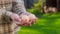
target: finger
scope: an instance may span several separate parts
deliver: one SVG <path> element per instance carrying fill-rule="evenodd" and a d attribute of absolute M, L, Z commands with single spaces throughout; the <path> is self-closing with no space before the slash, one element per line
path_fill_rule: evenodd
<path fill-rule="evenodd" d="M 33 20 L 32 20 L 31 24 L 35 24 L 36 23 L 35 19 Z"/>
<path fill-rule="evenodd" d="M 26 26 L 31 26 L 31 22 L 24 22 L 23 25 Z"/>
<path fill-rule="evenodd" d="M 36 18 L 31 21 L 34 23 L 36 23 L 37 19 L 38 18 Z"/>
<path fill-rule="evenodd" d="M 23 20 L 21 20 L 21 24 L 24 26 L 27 26 L 27 22 Z"/>
<path fill-rule="evenodd" d="M 30 19 L 28 24 L 31 26 L 32 19 L 31 21 Z"/>
<path fill-rule="evenodd" d="M 31 26 L 32 25 L 31 22 L 27 25 Z"/>
<path fill-rule="evenodd" d="M 16 19 L 17 22 L 21 22 L 21 20 L 20 19 Z"/>
<path fill-rule="evenodd" d="M 21 19 L 18 17 L 14 19 L 18 22 L 21 22 Z"/>
<path fill-rule="evenodd" d="M 39 18 L 36 18 L 36 22 L 38 19 Z"/>
<path fill-rule="evenodd" d="M 28 26 L 28 24 L 26 23 L 24 23 L 23 26 Z"/>
<path fill-rule="evenodd" d="M 22 24 L 17 24 L 18 26 L 22 26 Z"/>
<path fill-rule="evenodd" d="M 36 22 L 36 19 L 33 19 L 33 22 Z"/>

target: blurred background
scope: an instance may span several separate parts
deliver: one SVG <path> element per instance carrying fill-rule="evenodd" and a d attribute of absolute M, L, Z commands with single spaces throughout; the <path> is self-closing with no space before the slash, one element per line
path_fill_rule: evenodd
<path fill-rule="evenodd" d="M 60 8 L 59 10 L 60 6 L 60 0 L 24 0 L 25 5 L 25 9 L 26 8 L 28 12 L 35 14 L 38 18 L 38 21 L 36 22 L 37 23 L 31 26 L 22 26 L 19 32 L 17 33 L 20 34 L 60 34 Z"/>

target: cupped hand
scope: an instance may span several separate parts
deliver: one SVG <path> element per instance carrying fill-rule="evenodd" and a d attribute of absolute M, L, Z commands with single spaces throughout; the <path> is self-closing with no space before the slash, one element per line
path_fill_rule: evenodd
<path fill-rule="evenodd" d="M 32 14 L 26 15 L 28 14 L 21 14 L 20 17 L 21 21 L 19 25 L 24 26 L 31 26 L 31 25 L 36 23 L 37 19 L 38 18 L 34 15 Z"/>
<path fill-rule="evenodd" d="M 13 21 L 21 22 L 19 21 L 21 21 L 19 15 L 17 14 L 11 14 L 11 16 L 10 16 Z"/>

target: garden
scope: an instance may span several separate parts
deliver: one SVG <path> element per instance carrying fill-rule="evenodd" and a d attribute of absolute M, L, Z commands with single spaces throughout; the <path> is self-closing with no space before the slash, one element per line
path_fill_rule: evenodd
<path fill-rule="evenodd" d="M 51 13 L 45 14 L 41 13 L 41 8 L 42 2 L 41 1 L 43 0 L 41 0 L 37 3 L 33 5 L 35 6 L 31 9 L 27 9 L 27 11 L 32 13 L 36 15 L 38 18 L 37 22 L 35 22 L 37 23 L 31 26 L 21 26 L 21 28 L 19 32 L 17 33 L 20 34 L 60 34 L 60 12 L 58 10 L 57 13 Z"/>

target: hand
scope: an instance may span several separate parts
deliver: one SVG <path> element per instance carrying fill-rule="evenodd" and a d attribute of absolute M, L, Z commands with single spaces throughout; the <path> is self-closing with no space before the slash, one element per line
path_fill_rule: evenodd
<path fill-rule="evenodd" d="M 35 24 L 37 20 L 37 17 L 35 15 L 31 14 L 29 15 L 27 16 L 29 16 L 29 20 L 30 24 L 29 25 Z"/>
<path fill-rule="evenodd" d="M 32 26 L 30 25 L 35 24 L 36 20 L 37 22 L 37 17 L 36 16 L 32 14 L 27 14 L 29 15 L 25 14 L 21 14 L 20 16 L 21 22 L 19 25 L 24 26 Z"/>
<path fill-rule="evenodd" d="M 21 23 L 17 25 L 21 26 L 28 26 L 29 18 L 27 15 L 22 15 L 24 14 L 20 15 L 21 22 L 19 22 Z M 25 25 L 26 24 L 28 25 Z"/>
<path fill-rule="evenodd" d="M 11 16 L 10 16 L 13 21 L 21 22 L 19 21 L 21 21 L 19 15 L 17 14 L 13 14 L 15 13 L 11 14 Z"/>

